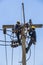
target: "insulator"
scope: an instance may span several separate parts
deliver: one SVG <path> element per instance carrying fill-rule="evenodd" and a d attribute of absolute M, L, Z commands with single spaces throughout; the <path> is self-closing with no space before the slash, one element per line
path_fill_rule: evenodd
<path fill-rule="evenodd" d="M 4 34 L 6 34 L 6 28 L 4 28 L 3 31 Z"/>

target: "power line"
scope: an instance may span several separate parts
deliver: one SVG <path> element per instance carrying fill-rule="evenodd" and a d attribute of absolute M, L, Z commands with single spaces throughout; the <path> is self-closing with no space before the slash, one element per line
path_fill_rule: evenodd
<path fill-rule="evenodd" d="M 11 65 L 13 65 L 13 47 L 12 49 L 12 54 L 11 61 Z M 14 32 L 13 34 L 12 32 L 13 36 L 12 40 L 14 40 Z"/>
<path fill-rule="evenodd" d="M 11 60 L 11 65 L 13 65 L 13 49 L 12 47 L 12 51 Z"/>
<path fill-rule="evenodd" d="M 34 47 L 34 64 L 32 65 L 35 65 L 35 44 Z"/>
<path fill-rule="evenodd" d="M 5 50 L 6 60 L 6 65 L 8 65 L 7 54 L 7 48 L 5 45 Z M 5 38 L 5 44 L 6 46 L 6 34 L 4 34 Z"/>
<path fill-rule="evenodd" d="M 0 46 L 11 46 L 11 43 L 10 45 L 6 44 L 7 45 L 3 44 L 0 44 Z"/>
<path fill-rule="evenodd" d="M 1 42 L 11 43 L 11 41 L 7 41 L 1 40 L 0 41 Z"/>
<path fill-rule="evenodd" d="M 7 30 L 5 31 L 12 32 L 11 30 Z M 2 32 L 3 30 L 4 29 L 0 29 Z"/>

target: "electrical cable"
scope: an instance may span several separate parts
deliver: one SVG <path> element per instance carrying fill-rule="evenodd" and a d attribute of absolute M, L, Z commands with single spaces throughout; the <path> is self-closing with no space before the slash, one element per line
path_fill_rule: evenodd
<path fill-rule="evenodd" d="M 7 55 L 7 51 L 6 42 L 6 34 L 4 34 L 5 38 L 5 49 L 6 61 L 6 65 L 8 65 Z"/>
<path fill-rule="evenodd" d="M 35 65 L 35 44 L 34 47 L 34 64 L 32 65 Z"/>
<path fill-rule="evenodd" d="M 6 44 L 0 44 L 0 46 L 11 46 L 11 43 L 10 45 Z"/>
<path fill-rule="evenodd" d="M 13 65 L 13 47 L 12 49 L 12 56 L 11 61 L 11 65 Z"/>
<path fill-rule="evenodd" d="M 11 44 L 0 44 L 0 46 L 11 46 Z M 0 41 L 1 42 L 11 43 L 11 41 L 7 41 L 1 40 Z"/>
<path fill-rule="evenodd" d="M 6 33 L 8 36 L 13 37 L 13 36 L 7 33 Z M 15 38 L 15 37 L 14 36 L 14 38 Z"/>
<path fill-rule="evenodd" d="M 13 47 L 12 49 L 12 54 L 11 61 L 11 65 L 13 65 Z M 14 32 L 13 34 L 13 40 L 14 38 Z"/>
<path fill-rule="evenodd" d="M 7 33 L 6 33 L 9 37 L 10 35 L 10 39 L 14 38 L 16 38 L 16 36 L 12 36 L 12 33 L 11 35 Z M 12 37 L 13 38 L 11 38 L 11 37 Z"/>
<path fill-rule="evenodd" d="M 0 40 L 0 42 L 4 42 L 11 43 L 11 41 L 8 41 Z"/>
<path fill-rule="evenodd" d="M 13 31 L 10 30 L 5 30 L 11 32 Z M 2 32 L 3 30 L 4 29 L 0 29 Z"/>

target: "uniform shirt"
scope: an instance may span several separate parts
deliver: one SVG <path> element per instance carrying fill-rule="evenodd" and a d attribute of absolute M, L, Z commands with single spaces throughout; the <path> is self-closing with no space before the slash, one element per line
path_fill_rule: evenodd
<path fill-rule="evenodd" d="M 29 36 L 30 34 L 31 38 L 34 38 L 35 43 L 36 41 L 36 33 L 35 29 L 30 29 L 29 32 Z"/>
<path fill-rule="evenodd" d="M 17 29 L 17 33 L 20 33 L 20 25 L 16 24 L 15 29 L 16 31 Z"/>

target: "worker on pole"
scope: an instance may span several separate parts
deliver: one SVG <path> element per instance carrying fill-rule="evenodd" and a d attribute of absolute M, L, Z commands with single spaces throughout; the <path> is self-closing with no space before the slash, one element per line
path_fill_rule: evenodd
<path fill-rule="evenodd" d="M 15 32 L 18 40 L 19 45 L 21 45 L 20 33 L 21 33 L 20 26 L 20 22 L 18 20 L 15 27 L 15 30 L 18 30 L 16 31 Z"/>
<path fill-rule="evenodd" d="M 36 27 L 32 26 L 32 22 L 30 18 L 29 23 L 30 27 L 28 31 L 30 38 L 30 39 L 27 49 L 26 47 L 26 52 L 27 54 L 32 44 L 34 44 L 35 46 L 36 42 L 36 33 L 35 28 Z"/>

